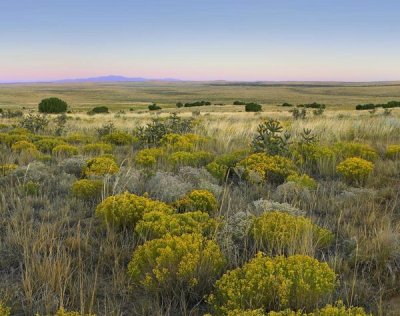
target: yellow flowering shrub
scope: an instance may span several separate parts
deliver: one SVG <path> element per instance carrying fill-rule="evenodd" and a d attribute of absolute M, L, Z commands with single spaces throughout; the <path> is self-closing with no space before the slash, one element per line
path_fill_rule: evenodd
<path fill-rule="evenodd" d="M 112 153 L 112 145 L 107 143 L 91 143 L 83 146 L 82 151 L 83 153 L 88 154 L 100 155 Z"/>
<path fill-rule="evenodd" d="M 262 309 L 249 310 L 245 310 L 235 309 L 236 310 L 229 311 L 225 314 L 228 316 L 266 316 Z"/>
<path fill-rule="evenodd" d="M 347 308 L 341 300 L 334 305 L 327 304 L 325 307 L 314 312 L 309 315 L 312 316 L 372 316 L 372 314 L 367 314 L 363 308 L 359 307 L 349 307 Z"/>
<path fill-rule="evenodd" d="M 195 147 L 197 145 L 203 143 L 207 141 L 207 139 L 199 135 L 193 134 L 183 134 L 185 135 L 170 133 L 163 136 L 160 142 L 160 144 L 168 150 L 175 151 L 192 151 Z"/>
<path fill-rule="evenodd" d="M 215 280 L 220 274 L 225 265 L 225 259 L 218 245 L 213 240 L 208 240 L 200 234 L 184 234 L 180 236 L 165 235 L 165 237 L 148 241 L 136 249 L 128 266 L 128 273 L 134 282 L 148 291 L 154 293 L 161 293 L 165 297 L 177 295 L 180 298 L 181 293 L 201 299 L 209 290 Z"/>
<path fill-rule="evenodd" d="M 11 314 L 11 310 L 10 308 L 3 305 L 1 301 L 0 302 L 0 315 L 3 316 L 10 316 Z"/>
<path fill-rule="evenodd" d="M 132 135 L 126 132 L 120 131 L 116 131 L 102 137 L 102 140 L 105 142 L 110 143 L 116 145 L 120 145 L 120 146 L 124 145 L 128 145 L 133 143 L 137 140 Z"/>
<path fill-rule="evenodd" d="M 314 307 L 328 295 L 332 293 L 336 284 L 336 276 L 333 270 L 325 263 L 320 262 L 316 259 L 303 255 L 268 257 L 259 252 L 256 257 L 247 263 L 242 267 L 232 270 L 224 274 L 215 284 L 215 290 L 213 294 L 209 296 L 208 301 L 218 313 L 226 313 L 231 310 L 239 309 L 246 310 L 250 309 L 275 310 L 279 310 L 287 308 L 291 308 L 295 310 L 302 308 L 310 309 Z"/>
<path fill-rule="evenodd" d="M 36 153 L 37 151 L 37 147 L 32 143 L 24 140 L 14 143 L 11 147 L 11 149 L 15 152 L 19 153 L 23 152 L 27 152 Z"/>
<path fill-rule="evenodd" d="M 63 157 L 71 157 L 78 154 L 79 150 L 78 151 L 78 147 L 71 145 L 66 144 L 64 145 L 59 145 L 55 146 L 52 150 L 52 154 L 56 156 Z"/>
<path fill-rule="evenodd" d="M 100 180 L 82 179 L 74 182 L 71 189 L 73 195 L 80 199 L 89 200 L 94 199 L 100 196 L 103 188 L 103 181 Z"/>
<path fill-rule="evenodd" d="M 30 141 L 30 137 L 27 135 L 21 134 L 23 135 L 15 134 L 16 135 L 4 133 L 0 133 L 0 143 L 4 144 L 8 146 L 11 146 L 15 143 L 19 141 Z"/>
<path fill-rule="evenodd" d="M 64 138 L 65 141 L 72 144 L 85 144 L 90 143 L 93 141 L 93 137 L 84 134 L 74 133 L 75 134 L 70 134 L 65 137 Z"/>
<path fill-rule="evenodd" d="M 209 163 L 213 160 L 213 154 L 209 152 L 203 151 L 196 151 L 190 152 L 182 151 L 172 152 L 168 157 L 169 162 L 174 166 L 193 166 L 198 167 L 203 166 Z"/>
<path fill-rule="evenodd" d="M 218 210 L 218 203 L 216 198 L 213 193 L 206 190 L 193 190 L 187 194 L 181 199 L 175 202 L 176 207 L 180 212 L 197 211 L 202 211 L 211 214 Z"/>
<path fill-rule="evenodd" d="M 110 196 L 99 204 L 96 209 L 96 216 L 102 219 L 106 223 L 112 226 L 123 227 L 134 227 L 138 221 L 142 219 L 145 213 L 153 211 L 158 211 L 164 213 L 170 214 L 174 212 L 173 208 L 163 202 L 152 200 L 148 198 L 126 192 L 121 194 Z"/>
<path fill-rule="evenodd" d="M 54 316 L 95 316 L 95 314 L 86 314 L 82 315 L 82 313 L 73 311 L 67 311 L 63 308 L 61 307 L 56 313 Z"/>
<path fill-rule="evenodd" d="M 135 232 L 145 240 L 160 238 L 168 234 L 178 236 L 187 233 L 199 233 L 205 236 L 211 235 L 216 230 L 218 223 L 215 219 L 211 219 L 207 213 L 199 211 L 179 214 L 173 213 L 168 213 L 157 211 L 152 211 L 144 214 L 143 219 L 138 222 L 135 228 Z"/>
<path fill-rule="evenodd" d="M 369 145 L 367 144 L 352 142 L 338 142 L 333 145 L 333 149 L 340 158 L 344 159 L 352 157 L 357 157 L 372 161 L 376 160 L 378 157 L 376 150 Z"/>
<path fill-rule="evenodd" d="M 389 145 L 387 148 L 386 153 L 386 157 L 387 157 L 391 159 L 399 159 L 400 157 L 400 145 Z"/>
<path fill-rule="evenodd" d="M 356 157 L 351 157 L 353 158 L 348 158 L 340 163 L 336 168 L 337 173 L 343 177 L 345 181 L 351 184 L 353 183 L 358 184 L 363 184 L 366 180 L 374 168 L 374 164 L 372 162 Z"/>
<path fill-rule="evenodd" d="M 10 173 L 18 167 L 16 164 L 1 164 L 0 167 L 0 175 L 6 175 Z"/>
<path fill-rule="evenodd" d="M 141 167 L 144 168 L 151 168 L 155 167 L 158 161 L 161 157 L 163 157 L 164 153 L 163 149 L 159 148 L 147 148 L 139 151 L 136 155 L 134 159 L 136 165 Z"/>
<path fill-rule="evenodd" d="M 270 156 L 264 153 L 256 153 L 240 161 L 237 166 L 243 168 L 245 176 L 248 180 L 258 183 L 266 181 L 271 182 L 276 182 L 281 183 L 290 175 L 296 174 L 296 170 L 295 166 L 292 161 L 284 157 L 278 156 Z"/>
<path fill-rule="evenodd" d="M 40 151 L 46 153 L 51 153 L 54 147 L 58 146 L 59 145 L 64 145 L 67 143 L 66 142 L 59 138 L 44 138 L 35 142 L 35 144 Z"/>
<path fill-rule="evenodd" d="M 116 163 L 114 159 L 108 157 L 102 156 L 103 157 L 98 157 L 88 160 L 87 164 L 84 170 L 85 175 L 88 176 L 93 175 L 98 176 L 102 176 L 108 174 L 114 174 L 118 172 L 119 171 L 119 167 Z"/>
<path fill-rule="evenodd" d="M 268 211 L 259 216 L 254 219 L 250 230 L 250 234 L 254 241 L 258 250 L 261 250 L 271 255 L 280 254 L 291 254 L 298 253 L 307 254 L 309 247 L 316 249 L 329 246 L 333 240 L 333 235 L 330 231 L 312 223 L 311 220 L 302 216 L 295 216 L 285 212 L 275 211 Z"/>
<path fill-rule="evenodd" d="M 244 151 L 238 151 L 220 156 L 206 166 L 206 168 L 213 176 L 222 181 L 225 180 L 226 175 L 229 169 L 234 167 L 239 161 L 243 159 L 247 152 L 247 151 L 242 150 Z"/>
<path fill-rule="evenodd" d="M 286 181 L 295 183 L 299 186 L 303 188 L 311 189 L 313 190 L 317 188 L 317 182 L 312 178 L 306 174 L 301 175 L 297 174 L 291 174 L 293 175 L 289 175 L 286 179 Z"/>

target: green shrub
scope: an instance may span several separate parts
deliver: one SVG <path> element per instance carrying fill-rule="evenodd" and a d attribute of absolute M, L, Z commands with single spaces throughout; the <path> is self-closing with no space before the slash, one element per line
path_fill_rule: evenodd
<path fill-rule="evenodd" d="M 290 257 L 279 256 L 271 258 L 259 253 L 256 257 L 242 267 L 232 270 L 223 275 L 221 279 L 216 282 L 215 287 L 215 292 L 210 296 L 208 300 L 217 312 L 224 313 L 234 309 L 251 310 L 258 309 L 267 310 L 280 310 L 286 308 L 291 308 L 295 310 L 304 308 L 311 309 L 318 305 L 327 296 L 333 292 L 336 284 L 336 276 L 334 272 L 328 265 L 308 256 L 300 255 L 288 256 Z"/>
<path fill-rule="evenodd" d="M 103 176 L 109 174 L 114 174 L 118 172 L 119 170 L 119 166 L 118 166 L 113 158 L 102 156 L 103 157 L 98 157 L 88 160 L 87 164 L 84 170 L 85 175 L 88 176 L 94 175 L 95 176 Z"/>
<path fill-rule="evenodd" d="M 151 111 L 157 110 L 161 110 L 162 108 L 159 106 L 155 104 L 152 104 L 148 106 L 148 109 Z"/>
<path fill-rule="evenodd" d="M 168 156 L 168 159 L 171 164 L 176 167 L 179 166 L 189 166 L 198 167 L 203 166 L 209 163 L 213 160 L 213 154 L 209 152 L 203 151 L 196 151 L 190 152 L 182 151 L 178 151 L 173 153 Z"/>
<path fill-rule="evenodd" d="M 260 104 L 256 103 L 247 103 L 245 106 L 245 111 L 248 112 L 258 112 L 262 111 L 262 106 Z"/>
<path fill-rule="evenodd" d="M 250 230 L 250 234 L 255 242 L 257 249 L 265 252 L 271 255 L 280 254 L 312 254 L 315 249 L 327 247 L 333 242 L 333 234 L 328 230 L 320 227 L 312 223 L 310 219 L 300 216 L 295 216 L 288 213 L 276 211 L 268 211 L 259 216 L 254 219 Z"/>
<path fill-rule="evenodd" d="M 386 153 L 386 157 L 387 157 L 391 159 L 399 159 L 400 157 L 400 145 L 389 145 L 387 148 Z"/>
<path fill-rule="evenodd" d="M 130 134 L 122 131 L 115 131 L 111 133 L 102 137 L 102 140 L 108 143 L 121 146 L 123 145 L 127 145 L 131 144 L 135 142 L 135 138 Z"/>
<path fill-rule="evenodd" d="M 24 135 L 17 134 L 13 135 L 13 134 L 0 133 L 0 143 L 4 144 L 10 147 L 15 143 L 19 141 L 30 141 L 30 139 L 29 135 L 22 134 Z"/>
<path fill-rule="evenodd" d="M 63 145 L 58 145 L 53 148 L 52 153 L 53 155 L 63 157 L 71 157 L 78 154 L 78 147 L 71 145 L 65 144 L 61 144 Z"/>
<path fill-rule="evenodd" d="M 164 237 L 166 234 L 177 236 L 189 233 L 198 233 L 205 236 L 209 236 L 214 233 L 218 225 L 217 220 L 211 219 L 207 213 L 199 211 L 180 214 L 172 214 L 156 211 L 152 211 L 145 214 L 144 215 L 142 220 L 138 222 L 135 228 L 135 232 L 140 235 L 142 239 L 147 240 Z"/>
<path fill-rule="evenodd" d="M 202 211 L 211 214 L 217 211 L 218 207 L 218 203 L 216 198 L 213 193 L 206 190 L 193 190 L 181 199 L 175 202 L 177 209 L 182 212 L 198 211 Z"/>
<path fill-rule="evenodd" d="M 236 164 L 246 156 L 247 152 L 247 150 L 241 150 L 243 151 L 238 151 L 231 153 L 219 156 L 206 166 L 207 171 L 211 174 L 216 178 L 222 181 L 225 180 L 226 176 L 227 176 L 230 169 L 234 168 Z"/>
<path fill-rule="evenodd" d="M 32 181 L 28 181 L 22 185 L 22 188 L 25 193 L 26 194 L 32 196 L 38 195 L 40 190 L 40 185 L 37 183 Z"/>
<path fill-rule="evenodd" d="M 170 297 L 180 299 L 182 294 L 186 296 L 188 300 L 201 299 L 211 288 L 214 281 L 220 275 L 225 264 L 225 260 L 217 244 L 213 240 L 208 240 L 199 234 L 184 234 L 180 236 L 166 235 L 164 238 L 148 241 L 136 249 L 128 266 L 128 272 L 133 281 L 150 293 L 158 294 L 162 294 L 164 298 Z"/>
<path fill-rule="evenodd" d="M 288 149 L 290 134 L 283 131 L 283 126 L 278 120 L 270 119 L 258 125 L 257 130 L 257 135 L 253 138 L 252 143 L 253 150 L 256 152 L 263 152 L 269 155 L 283 155 L 287 153 Z"/>
<path fill-rule="evenodd" d="M 83 153 L 88 154 L 100 155 L 112 153 L 112 146 L 111 144 L 103 143 L 93 143 L 89 144 L 86 144 L 82 149 Z"/>
<path fill-rule="evenodd" d="M 94 107 L 90 112 L 91 114 L 108 113 L 109 113 L 109 110 L 107 106 L 96 106 L 98 107 Z"/>
<path fill-rule="evenodd" d="M 139 151 L 136 155 L 134 159 L 136 165 L 143 168 L 151 168 L 155 167 L 158 161 L 161 157 L 163 157 L 164 153 L 163 149 L 159 148 L 147 148 Z"/>
<path fill-rule="evenodd" d="M 102 219 L 106 223 L 112 226 L 119 227 L 135 227 L 136 223 L 143 218 L 144 214 L 153 211 L 157 211 L 169 214 L 173 213 L 173 208 L 162 202 L 151 200 L 151 199 L 126 192 L 126 193 L 116 195 L 108 197 L 97 206 L 96 211 L 96 216 Z"/>
<path fill-rule="evenodd" d="M 9 174 L 16 169 L 17 169 L 18 166 L 15 164 L 0 164 L 0 175 L 6 176 L 5 175 Z"/>
<path fill-rule="evenodd" d="M 15 152 L 19 153 L 24 152 L 35 153 L 37 152 L 37 148 L 34 144 L 24 140 L 20 141 L 18 141 L 11 146 L 11 149 Z"/>
<path fill-rule="evenodd" d="M 39 104 L 38 108 L 39 112 L 46 113 L 62 113 L 67 111 L 68 106 L 66 102 L 58 98 L 53 97 L 51 98 L 43 99 Z"/>
<path fill-rule="evenodd" d="M 90 137 L 92 136 L 76 133 L 72 134 L 71 134 L 65 137 L 64 138 L 65 141 L 69 143 L 76 144 L 85 144 L 90 143 L 93 141 L 93 137 Z"/>
<path fill-rule="evenodd" d="M 203 143 L 207 141 L 206 138 L 203 137 L 199 135 L 193 134 L 186 134 L 182 135 L 173 133 L 171 133 L 164 135 L 161 139 L 160 144 L 167 149 L 173 151 L 189 151 L 194 150 L 195 146 L 199 144 Z"/>
<path fill-rule="evenodd" d="M 44 138 L 35 142 L 35 144 L 40 151 L 46 153 L 51 153 L 54 147 L 58 146 L 59 145 L 65 145 L 66 143 L 65 141 L 59 138 Z"/>
<path fill-rule="evenodd" d="M 295 183 L 300 187 L 314 190 L 315 189 L 317 188 L 317 182 L 312 178 L 306 174 L 301 175 L 295 174 L 291 174 L 293 175 L 289 175 L 286 179 L 286 181 Z"/>
<path fill-rule="evenodd" d="M 87 200 L 92 200 L 97 198 L 100 197 L 103 189 L 103 181 L 99 180 L 82 179 L 74 182 L 71 189 L 73 195 L 78 198 L 80 199 Z"/>
<path fill-rule="evenodd" d="M 357 157 L 353 157 L 347 159 L 343 161 L 336 167 L 337 173 L 343 177 L 348 184 L 356 184 L 360 185 L 364 184 L 366 180 L 374 168 L 374 164 L 371 162 Z"/>
<path fill-rule="evenodd" d="M 369 145 L 367 144 L 351 142 L 339 142 L 333 145 L 333 149 L 337 154 L 340 159 L 344 159 L 352 157 L 357 157 L 372 161 L 376 160 L 378 157 L 376 150 Z"/>

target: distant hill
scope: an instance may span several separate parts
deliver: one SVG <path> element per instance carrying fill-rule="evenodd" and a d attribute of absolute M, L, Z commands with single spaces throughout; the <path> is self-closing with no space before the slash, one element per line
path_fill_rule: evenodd
<path fill-rule="evenodd" d="M 180 81 L 179 79 L 169 78 L 155 79 L 151 79 L 140 77 L 129 77 L 114 75 L 110 75 L 106 76 L 103 76 L 87 78 L 65 79 L 53 81 L 51 82 L 58 83 L 80 83 L 91 82 L 95 83 L 102 82 L 141 82 L 158 81 L 175 82 Z"/>

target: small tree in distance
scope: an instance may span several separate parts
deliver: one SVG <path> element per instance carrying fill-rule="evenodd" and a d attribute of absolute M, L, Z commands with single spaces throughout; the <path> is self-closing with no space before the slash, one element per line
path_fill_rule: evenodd
<path fill-rule="evenodd" d="M 68 106 L 66 102 L 60 99 L 55 97 L 50 97 L 52 98 L 47 98 L 42 100 L 39 104 L 38 108 L 39 112 L 44 113 L 62 113 L 66 112 Z"/>

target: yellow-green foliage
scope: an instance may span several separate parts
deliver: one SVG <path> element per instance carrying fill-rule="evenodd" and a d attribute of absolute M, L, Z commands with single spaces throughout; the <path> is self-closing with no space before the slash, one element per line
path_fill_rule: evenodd
<path fill-rule="evenodd" d="M 102 155 L 103 154 L 112 153 L 112 146 L 111 144 L 103 143 L 93 143 L 91 144 L 86 144 L 82 149 L 83 153 L 88 154 Z"/>
<path fill-rule="evenodd" d="M 131 144 L 137 140 L 130 134 L 122 131 L 116 131 L 112 133 L 104 136 L 102 138 L 103 141 L 116 145 L 127 145 Z"/>
<path fill-rule="evenodd" d="M 85 175 L 90 176 L 90 175 L 101 176 L 108 174 L 114 174 L 118 172 L 119 171 L 119 167 L 116 163 L 114 159 L 107 157 L 101 156 L 103 157 L 98 157 L 88 160 L 87 165 L 84 170 Z"/>
<path fill-rule="evenodd" d="M 147 240 L 164 237 L 167 234 L 178 236 L 187 233 L 199 233 L 205 236 L 209 236 L 216 231 L 218 223 L 216 220 L 210 218 L 208 214 L 200 211 L 177 214 L 176 213 L 172 214 L 157 211 L 154 211 L 144 214 L 143 219 L 136 225 L 135 230 L 143 239 Z"/>
<path fill-rule="evenodd" d="M 15 152 L 19 153 L 24 152 L 35 153 L 37 152 L 37 148 L 36 147 L 33 143 L 23 140 L 15 143 L 11 146 L 11 149 Z"/>
<path fill-rule="evenodd" d="M 400 145 L 389 145 L 387 148 L 386 152 L 386 156 L 391 159 L 399 159 L 400 157 Z"/>
<path fill-rule="evenodd" d="M 11 310 L 10 308 L 3 305 L 1 301 L 0 302 L 0 316 L 10 316 L 11 314 Z"/>
<path fill-rule="evenodd" d="M 213 176 L 220 180 L 224 180 L 226 176 L 226 174 L 229 169 L 229 168 L 233 168 L 239 161 L 243 159 L 247 152 L 248 151 L 237 151 L 232 153 L 219 156 L 212 162 L 207 165 L 206 168 Z"/>
<path fill-rule="evenodd" d="M 340 163 L 336 168 L 337 173 L 340 175 L 349 183 L 363 184 L 373 170 L 374 165 L 372 162 L 356 157 L 351 157 L 353 158 L 348 158 Z"/>
<path fill-rule="evenodd" d="M 193 134 L 183 134 L 185 135 L 169 133 L 171 134 L 166 134 L 161 140 L 161 145 L 167 149 L 173 151 L 192 151 L 195 147 L 197 145 L 206 142 L 206 138 L 203 137 L 199 135 Z"/>
<path fill-rule="evenodd" d="M 141 150 L 136 154 L 135 159 L 135 164 L 143 168 L 151 168 L 155 166 L 160 158 L 164 155 L 164 151 L 160 148 L 149 148 Z"/>
<path fill-rule="evenodd" d="M 58 145 L 53 148 L 52 153 L 54 155 L 62 157 L 70 157 L 78 154 L 78 147 L 71 145 L 66 144 L 64 145 Z"/>
<path fill-rule="evenodd" d="M 66 144 L 62 139 L 58 138 L 44 138 L 35 142 L 36 147 L 41 151 L 47 153 L 51 153 L 54 147 L 57 147 L 55 146 Z"/>
<path fill-rule="evenodd" d="M 150 292 L 161 293 L 167 296 L 176 293 L 185 293 L 188 295 L 195 295 L 199 298 L 206 294 L 214 281 L 219 275 L 225 264 L 225 260 L 217 244 L 213 240 L 208 240 L 200 234 L 184 234 L 180 236 L 165 235 L 165 237 L 145 242 L 134 251 L 132 259 L 128 266 L 128 273 L 134 282 Z"/>
<path fill-rule="evenodd" d="M 339 301 L 334 305 L 327 304 L 325 307 L 314 312 L 309 315 L 310 316 L 372 316 L 372 314 L 367 314 L 363 308 L 359 307 L 352 307 L 346 308 L 346 306 L 344 306 L 343 302 Z"/>
<path fill-rule="evenodd" d="M 260 216 L 255 218 L 250 229 L 250 233 L 256 244 L 257 248 L 271 255 L 280 254 L 296 254 L 294 253 L 308 254 L 309 248 L 314 249 L 326 247 L 332 243 L 333 239 L 333 234 L 328 230 L 320 227 L 312 223 L 311 220 L 302 216 L 295 216 L 284 212 L 274 211 L 267 211 Z"/>
<path fill-rule="evenodd" d="M 0 165 L 0 174 L 2 175 L 6 175 L 10 173 L 18 167 L 16 164 L 4 164 Z"/>
<path fill-rule="evenodd" d="M 95 314 L 83 314 L 79 312 L 71 311 L 67 311 L 63 308 L 61 307 L 56 313 L 54 316 L 95 316 Z"/>
<path fill-rule="evenodd" d="M 312 178 L 306 174 L 300 175 L 296 174 L 292 174 L 287 177 L 286 181 L 295 183 L 302 188 L 315 189 L 317 188 L 317 182 Z"/>
<path fill-rule="evenodd" d="M 22 185 L 22 189 L 24 190 L 27 195 L 37 195 L 39 193 L 40 189 L 40 185 L 37 183 L 32 181 L 28 181 Z"/>
<path fill-rule="evenodd" d="M 88 200 L 94 199 L 100 196 L 103 188 L 103 181 L 99 180 L 82 179 L 74 182 L 71 189 L 73 195 L 81 199 Z"/>
<path fill-rule="evenodd" d="M 218 208 L 218 203 L 216 198 L 213 193 L 206 190 L 193 190 L 181 199 L 175 202 L 177 209 L 182 212 L 195 211 L 201 211 L 206 212 L 210 214 L 214 213 Z"/>
<path fill-rule="evenodd" d="M 213 160 L 213 154 L 209 152 L 203 151 L 195 151 L 191 152 L 181 151 L 177 151 L 168 156 L 169 162 L 174 166 L 197 166 L 197 167 L 206 165 L 207 164 L 211 161 Z"/>
<path fill-rule="evenodd" d="M 29 138 L 28 135 L 21 134 L 23 135 L 18 134 L 14 134 L 0 133 L 0 143 L 10 146 L 19 141 L 28 141 L 30 140 L 30 136 Z"/>
<path fill-rule="evenodd" d="M 339 142 L 333 145 L 333 149 L 339 157 L 343 159 L 353 157 L 357 157 L 372 161 L 376 160 L 378 156 L 378 155 L 374 148 L 367 144 L 351 142 Z"/>
<path fill-rule="evenodd" d="M 250 310 L 244 310 L 234 309 L 236 310 L 229 311 L 225 314 L 228 316 L 266 316 L 262 309 Z"/>
<path fill-rule="evenodd" d="M 91 136 L 82 134 L 74 133 L 75 134 L 71 134 L 65 137 L 64 138 L 66 142 L 74 144 L 86 144 L 92 142 L 93 138 Z"/>
<path fill-rule="evenodd" d="M 284 157 L 278 156 L 270 156 L 264 153 L 257 153 L 253 154 L 239 162 L 238 167 L 243 168 L 245 173 L 245 177 L 249 180 L 256 183 L 260 183 L 265 181 L 272 182 L 282 182 L 290 175 L 296 174 L 296 169 L 292 161 Z"/>
<path fill-rule="evenodd" d="M 108 197 L 97 206 L 96 211 L 96 216 L 102 219 L 106 223 L 112 226 L 121 227 L 134 227 L 138 221 L 142 219 L 145 213 L 156 211 L 169 214 L 173 213 L 173 208 L 163 202 L 152 200 L 148 198 L 126 192 L 124 193 Z"/>
<path fill-rule="evenodd" d="M 223 275 L 221 279 L 216 282 L 215 287 L 215 292 L 210 296 L 208 300 L 217 312 L 224 313 L 234 309 L 251 310 L 257 309 L 270 310 L 279 310 L 287 308 L 291 308 L 295 310 L 302 308 L 310 309 L 314 307 L 335 289 L 336 281 L 336 276 L 333 270 L 325 263 L 320 262 L 314 258 L 302 255 L 296 255 L 287 257 L 279 256 L 271 258 L 259 253 L 256 257 L 242 267 L 230 271 Z"/>

